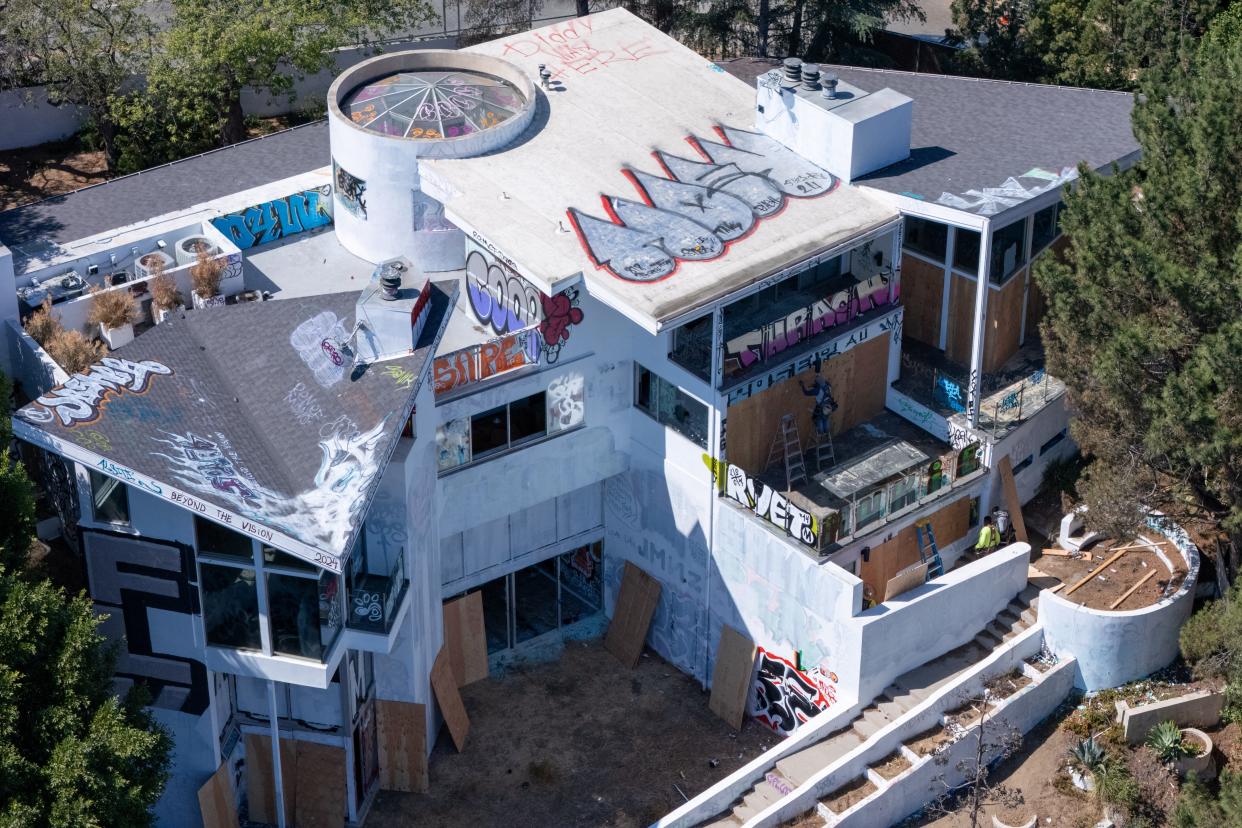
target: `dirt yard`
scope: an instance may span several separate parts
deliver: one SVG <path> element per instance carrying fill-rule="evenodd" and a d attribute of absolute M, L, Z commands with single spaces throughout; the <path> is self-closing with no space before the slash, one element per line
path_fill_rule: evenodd
<path fill-rule="evenodd" d="M 430 760 L 430 794 L 381 793 L 368 819 L 368 828 L 406 826 L 646 826 L 750 760 L 776 743 L 778 737 L 748 719 L 739 734 L 708 710 L 708 696 L 695 681 L 648 651 L 633 672 L 621 666 L 599 641 L 567 642 L 562 659 L 471 684 L 461 690 L 471 725 L 465 752 L 457 754 L 446 731 L 442 731 Z"/>
<path fill-rule="evenodd" d="M 1172 572 L 1151 548 L 1136 548 L 1128 550 L 1117 560 L 1073 593 L 1068 599 L 1077 604 L 1085 604 L 1090 608 L 1108 610 L 1111 604 L 1154 569 L 1156 574 L 1148 579 L 1119 605 L 1116 610 L 1138 609 L 1153 604 L 1169 591 L 1175 590 L 1186 573 L 1184 561 L 1176 550 L 1166 543 L 1161 551 L 1174 565 Z M 1066 583 L 1063 593 L 1092 571 L 1098 569 L 1113 553 L 1109 548 L 1133 545 L 1134 541 L 1123 543 L 1103 540 L 1089 548 L 1092 560 L 1041 554 L 1031 564 L 1041 572 Z"/>
<path fill-rule="evenodd" d="M 108 176 L 103 152 L 85 150 L 75 137 L 69 140 L 45 144 L 35 147 L 0 152 L 0 211 L 53 196 L 67 193 L 106 180 Z"/>

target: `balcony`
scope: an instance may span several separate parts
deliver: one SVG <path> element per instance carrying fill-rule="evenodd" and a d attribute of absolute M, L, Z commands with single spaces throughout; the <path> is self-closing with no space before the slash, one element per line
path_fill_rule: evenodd
<path fill-rule="evenodd" d="M 384 635 L 390 632 L 398 614 L 402 599 L 408 588 L 409 582 L 405 575 L 404 549 L 394 555 L 387 572 L 376 574 L 359 570 L 355 572 L 352 566 L 348 577 L 347 596 L 347 629 Z"/>

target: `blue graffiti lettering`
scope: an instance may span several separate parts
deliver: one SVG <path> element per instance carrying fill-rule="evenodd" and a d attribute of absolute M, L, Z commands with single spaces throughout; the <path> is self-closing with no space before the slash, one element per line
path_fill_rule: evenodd
<path fill-rule="evenodd" d="M 252 206 L 242 211 L 211 219 L 211 223 L 242 249 L 264 244 L 330 224 L 333 219 L 327 208 L 331 197 L 330 185 Z"/>

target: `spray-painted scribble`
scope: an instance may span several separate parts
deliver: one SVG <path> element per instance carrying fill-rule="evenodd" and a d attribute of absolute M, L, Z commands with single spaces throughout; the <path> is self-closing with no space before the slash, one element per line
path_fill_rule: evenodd
<path fill-rule="evenodd" d="M 567 211 L 584 247 L 596 265 L 627 281 L 654 282 L 674 274 L 680 262 L 710 260 L 724 254 L 729 243 L 745 237 L 758 222 L 781 211 L 788 197 L 812 198 L 833 192 L 839 180 L 767 136 L 721 125 L 715 129 L 725 143 L 690 136 L 688 140 L 706 160 L 698 162 L 657 150 L 654 155 L 666 174 L 665 178 L 632 168 L 621 171 L 636 188 L 644 203 L 608 195 L 601 196 L 608 221 L 571 208 Z"/>
<path fill-rule="evenodd" d="M 786 495 L 749 475 L 739 466 L 723 463 L 704 453 L 702 460 L 712 473 L 718 488 L 724 495 L 780 528 L 792 537 L 809 546 L 816 546 L 819 536 L 820 524 L 813 515 L 791 502 Z"/>
<path fill-rule="evenodd" d="M 568 429 L 580 424 L 584 421 L 584 378 L 581 374 L 571 373 L 556 378 L 550 382 L 547 389 L 548 421 L 548 431 L 553 432 Z"/>
<path fill-rule="evenodd" d="M 420 191 L 414 190 L 412 197 L 413 229 L 417 232 L 448 232 L 460 230 L 445 215 L 443 203 Z"/>
<path fill-rule="evenodd" d="M 324 414 L 321 407 L 304 383 L 298 382 L 290 390 L 286 396 L 285 401 L 294 417 L 300 425 L 306 425 L 322 418 Z"/>
<path fill-rule="evenodd" d="M 366 182 L 350 173 L 340 166 L 334 159 L 333 164 L 334 171 L 335 193 L 337 200 L 353 215 L 366 221 L 367 215 L 367 207 L 365 199 Z"/>
<path fill-rule="evenodd" d="M 29 406 L 19 411 L 18 416 L 33 423 L 46 424 L 58 419 L 62 425 L 73 426 L 94 422 L 102 416 L 109 398 L 124 391 L 139 394 L 145 394 L 153 377 L 157 375 L 173 375 L 173 369 L 152 359 L 138 362 L 114 357 L 105 357 L 85 372 L 76 374 L 35 401 L 36 405 Z"/>
<path fill-rule="evenodd" d="M 999 187 L 968 190 L 959 195 L 943 192 L 936 203 L 986 216 L 994 215 L 1043 193 L 1052 190 L 1076 179 L 1078 174 L 1074 167 L 1065 167 L 1058 173 L 1035 168 L 1017 177 L 1010 177 Z M 1043 183 L 1025 186 L 1018 179 L 1029 179 Z"/>
<path fill-rule="evenodd" d="M 290 333 L 289 342 L 314 375 L 317 382 L 324 388 L 329 388 L 341 380 L 350 368 L 335 343 L 343 341 L 348 337 L 348 332 L 334 312 L 322 311 L 299 325 Z"/>
<path fill-rule="evenodd" d="M 814 667 L 808 671 L 800 671 L 792 661 L 758 647 L 758 670 L 750 699 L 749 712 L 756 720 L 779 734 L 790 735 L 801 725 L 836 702 L 836 675 Z"/>
<path fill-rule="evenodd" d="M 328 207 L 332 194 L 330 184 L 321 187 L 249 207 L 245 210 L 211 219 L 212 225 L 232 240 L 237 247 L 244 250 L 257 245 L 265 244 L 329 224 L 333 221 Z"/>

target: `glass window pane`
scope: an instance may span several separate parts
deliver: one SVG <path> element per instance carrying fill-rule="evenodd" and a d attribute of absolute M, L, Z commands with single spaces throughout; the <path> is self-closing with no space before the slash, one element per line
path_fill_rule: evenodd
<path fill-rule="evenodd" d="M 477 459 L 489 453 L 504 449 L 508 445 L 507 406 L 500 407 L 475 415 L 471 419 L 471 438 L 472 456 Z"/>
<path fill-rule="evenodd" d="M 489 655 L 509 648 L 508 604 L 507 585 L 508 578 L 505 576 L 486 583 L 481 587 L 485 630 Z"/>
<path fill-rule="evenodd" d="M 321 660 L 324 653 L 320 625 L 318 579 L 270 573 L 267 577 L 270 626 L 273 652 L 277 654 L 310 658 Z"/>
<path fill-rule="evenodd" d="M 1025 263 L 1025 243 L 1026 219 L 1021 219 L 995 231 L 993 235 L 990 268 L 990 282 L 997 284 L 1002 283 Z"/>
<path fill-rule="evenodd" d="M 708 380 L 710 371 L 712 335 L 711 330 L 712 315 L 708 314 L 685 324 L 673 331 L 671 339 L 672 347 L 670 359 L 702 379 Z"/>
<path fill-rule="evenodd" d="M 1032 253 L 1037 252 L 1045 247 L 1054 240 L 1058 231 L 1057 224 L 1057 203 L 1037 212 L 1033 219 L 1032 242 Z"/>
<path fill-rule="evenodd" d="M 323 570 L 318 583 L 319 603 L 320 639 L 323 644 L 325 652 L 331 647 L 342 628 L 343 598 L 341 587 L 342 575 Z"/>
<path fill-rule="evenodd" d="M 513 403 L 509 405 L 510 442 L 516 444 L 522 441 L 544 436 L 547 431 L 547 419 L 546 396 L 544 391 Z"/>
<path fill-rule="evenodd" d="M 656 413 L 652 403 L 653 397 L 653 381 L 654 375 L 647 369 L 638 364 L 637 369 L 636 392 L 636 406 L 651 414 Z"/>
<path fill-rule="evenodd" d="M 250 538 L 211 521 L 195 516 L 194 520 L 198 551 L 201 554 L 234 559 L 253 564 L 252 542 Z"/>
<path fill-rule="evenodd" d="M 705 448 L 707 431 L 707 407 L 703 404 L 669 382 L 638 365 L 638 389 L 636 406 L 665 426 L 672 429 Z"/>
<path fill-rule="evenodd" d="M 95 519 L 102 522 L 128 525 L 130 521 L 127 486 L 116 479 L 91 470 L 90 477 Z"/>
<path fill-rule="evenodd" d="M 603 583 L 602 542 L 596 542 L 560 555 L 559 573 L 561 592 L 561 625 L 565 626 L 599 613 L 603 606 Z"/>
<path fill-rule="evenodd" d="M 979 256 L 980 234 L 976 231 L 958 228 L 955 235 L 953 264 L 954 268 L 965 273 L 976 274 Z"/>
<path fill-rule="evenodd" d="M 262 550 L 265 566 L 269 565 L 277 567 L 288 568 L 313 573 L 319 573 L 320 568 L 302 559 L 268 546 L 262 546 Z"/>
<path fill-rule="evenodd" d="M 913 217 L 906 217 L 905 222 L 903 247 L 940 263 L 945 260 L 947 241 L 947 226 L 941 223 Z"/>
<path fill-rule="evenodd" d="M 204 563 L 200 567 L 204 625 L 208 644 L 254 650 L 262 650 L 260 632 L 255 569 L 242 568 Z"/>
<path fill-rule="evenodd" d="M 521 570 L 514 574 L 515 602 L 514 611 L 516 645 L 542 634 L 556 630 L 558 626 L 557 583 L 555 567 L 556 561 L 552 559 Z"/>

